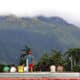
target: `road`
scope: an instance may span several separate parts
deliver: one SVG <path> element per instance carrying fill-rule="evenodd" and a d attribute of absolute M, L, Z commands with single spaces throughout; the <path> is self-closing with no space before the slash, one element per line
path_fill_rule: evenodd
<path fill-rule="evenodd" d="M 63 73 L 65 72 L 60 73 L 54 72 L 56 73 L 46 72 L 29 72 L 25 73 L 0 73 L 0 78 L 16 78 L 14 77 L 19 78 L 80 78 L 80 73 Z"/>

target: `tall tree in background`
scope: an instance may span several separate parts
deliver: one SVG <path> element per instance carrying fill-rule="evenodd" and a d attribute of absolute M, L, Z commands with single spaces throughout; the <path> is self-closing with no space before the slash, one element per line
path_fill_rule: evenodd
<path fill-rule="evenodd" d="M 50 60 L 50 66 L 51 64 L 58 65 L 63 65 L 64 63 L 63 55 L 62 55 L 61 51 L 56 50 L 52 49 L 51 51 Z"/>
<path fill-rule="evenodd" d="M 68 49 L 65 53 L 66 58 L 69 62 L 70 61 L 71 65 L 71 69 L 72 71 L 74 66 L 77 67 L 75 66 L 80 66 L 80 48 L 70 48 L 72 49 Z"/>
<path fill-rule="evenodd" d="M 44 53 L 42 57 L 41 56 L 40 60 L 37 65 L 38 65 L 41 71 L 48 71 L 48 67 L 50 64 L 49 59 L 49 55 L 46 53 Z"/>
<path fill-rule="evenodd" d="M 42 71 L 44 70 L 44 68 L 46 68 L 46 70 L 45 71 L 48 71 L 49 70 L 49 68 L 51 65 L 63 65 L 64 64 L 64 60 L 63 57 L 60 51 L 57 50 L 54 50 L 54 49 L 51 50 L 51 54 L 50 55 L 48 55 L 49 53 L 46 53 L 40 58 L 40 61 L 38 62 L 38 66 L 43 66 L 44 67 L 43 70 L 42 67 L 41 67 Z M 45 66 L 47 66 L 45 67 Z"/>

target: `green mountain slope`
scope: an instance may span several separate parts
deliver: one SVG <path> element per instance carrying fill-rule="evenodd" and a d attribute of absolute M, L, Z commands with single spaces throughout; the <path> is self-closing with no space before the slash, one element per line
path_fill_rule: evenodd
<path fill-rule="evenodd" d="M 22 50 L 27 43 L 31 48 L 33 52 L 33 54 L 35 57 L 37 61 L 43 53 L 47 51 L 48 51 L 49 53 L 50 49 L 55 48 L 55 49 L 64 50 L 68 48 L 79 47 L 80 47 L 80 29 L 74 25 L 67 22 L 63 19 L 59 17 L 48 17 L 40 16 L 31 18 L 27 17 L 18 18 L 15 16 L 12 15 L 8 16 L 0 16 L 0 63 L 4 63 L 13 64 L 13 63 L 18 64 L 20 52 L 21 48 Z"/>

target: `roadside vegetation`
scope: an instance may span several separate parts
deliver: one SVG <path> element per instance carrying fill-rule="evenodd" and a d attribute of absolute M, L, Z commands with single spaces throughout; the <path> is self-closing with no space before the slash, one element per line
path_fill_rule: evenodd
<path fill-rule="evenodd" d="M 34 71 L 51 71 L 49 70 L 51 65 L 59 66 L 58 65 L 64 66 L 64 71 L 69 72 L 71 71 L 76 72 L 80 72 L 80 48 L 71 48 L 69 49 L 65 50 L 67 51 L 62 52 L 58 50 L 53 49 L 52 48 L 51 53 L 45 52 L 47 53 L 43 53 L 43 54 L 37 63 L 36 65 L 35 63 Z M 2 64 L 0 64 L 0 72 L 3 72 L 3 67 L 6 66 L 6 65 Z M 7 65 L 8 66 L 10 67 L 12 65 Z"/>

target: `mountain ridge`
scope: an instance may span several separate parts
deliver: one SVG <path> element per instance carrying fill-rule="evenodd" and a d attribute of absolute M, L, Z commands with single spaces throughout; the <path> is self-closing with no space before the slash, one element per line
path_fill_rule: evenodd
<path fill-rule="evenodd" d="M 48 52 L 49 52 L 50 55 L 50 51 L 52 48 L 57 49 L 62 51 L 68 48 L 72 48 L 76 47 L 79 48 L 80 46 L 80 28 L 79 28 L 73 24 L 68 23 L 68 22 L 63 19 L 59 17 L 49 17 L 41 16 L 31 17 L 33 18 L 29 17 L 17 17 L 13 15 L 9 15 L 11 16 L 3 16 L 1 17 L 0 15 L 0 63 L 13 64 L 18 64 L 19 62 L 20 50 L 24 48 L 26 46 L 24 45 L 29 45 L 33 52 L 34 57 L 35 55 L 35 60 L 39 60 L 40 56 L 42 56 L 43 53 Z"/>

